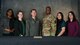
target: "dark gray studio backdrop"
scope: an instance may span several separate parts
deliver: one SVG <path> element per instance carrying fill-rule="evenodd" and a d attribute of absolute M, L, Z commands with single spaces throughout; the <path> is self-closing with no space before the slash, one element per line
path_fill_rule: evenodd
<path fill-rule="evenodd" d="M 67 20 L 67 16 L 69 11 L 74 11 L 76 15 L 76 17 L 77 19 L 80 20 L 80 15 L 79 15 L 79 12 L 80 12 L 80 5 L 79 4 L 80 4 L 79 2 L 80 2 L 79 0 L 1 0 L 1 14 L 0 17 L 3 20 L 4 16 L 5 16 L 6 12 L 7 9 L 12 8 L 14 12 L 15 15 L 16 15 L 16 13 L 18 10 L 21 10 L 24 11 L 25 14 L 24 14 L 26 19 L 29 17 L 29 14 L 31 9 L 35 8 L 35 9 L 37 9 L 37 12 L 38 12 L 38 17 L 39 19 L 42 19 L 44 15 L 45 10 L 46 6 L 51 6 L 52 9 L 51 9 L 52 10 L 52 15 L 56 16 L 57 12 L 61 11 L 60 12 L 63 12 L 64 15 L 64 19 Z M 0 24 L 1 25 L 1 24 Z M 0 28 L 1 28 L 1 27 Z M 1 29 L 0 29 L 1 30 Z M 0 32 L 1 32 L 1 31 Z"/>

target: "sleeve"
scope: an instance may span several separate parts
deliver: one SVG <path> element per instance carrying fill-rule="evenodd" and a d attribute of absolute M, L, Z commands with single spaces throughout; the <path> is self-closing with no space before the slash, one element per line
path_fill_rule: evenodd
<path fill-rule="evenodd" d="M 4 23 L 2 19 L 0 19 L 0 35 L 1 37 L 4 31 Z"/>
<path fill-rule="evenodd" d="M 29 25 L 29 21 L 27 20 L 26 20 L 26 36 L 29 36 L 29 27 L 30 29 Z"/>
<path fill-rule="evenodd" d="M 14 25 L 15 36 L 19 36 L 20 32 L 19 25 L 18 26 L 19 22 L 18 24 L 17 20 L 15 20 Z"/>
<path fill-rule="evenodd" d="M 52 20 L 51 21 L 51 27 L 54 33 L 56 32 L 56 21 L 55 17 L 51 16 Z"/>
<path fill-rule="evenodd" d="M 61 27 L 65 27 L 66 25 L 66 24 L 64 20 Z"/>
<path fill-rule="evenodd" d="M 41 37 L 42 33 L 42 23 L 43 22 L 39 21 L 39 34 Z"/>
<path fill-rule="evenodd" d="M 75 25 L 76 31 L 74 35 L 75 36 L 79 35 L 78 34 L 79 27 L 78 22 L 75 22 Z"/>
<path fill-rule="evenodd" d="M 10 20 L 9 25 L 11 30 L 15 29 L 14 28 L 14 20 L 12 20 L 14 19 Z"/>

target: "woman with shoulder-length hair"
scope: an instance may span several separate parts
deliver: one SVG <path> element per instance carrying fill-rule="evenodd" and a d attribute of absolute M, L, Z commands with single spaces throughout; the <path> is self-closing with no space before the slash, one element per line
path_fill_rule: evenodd
<path fill-rule="evenodd" d="M 24 18 L 24 12 L 20 10 L 17 12 L 16 18 L 17 16 L 15 23 L 15 36 L 25 36 L 26 34 L 26 22 Z"/>
<path fill-rule="evenodd" d="M 73 11 L 70 11 L 68 14 L 68 19 L 67 24 L 68 32 L 68 36 L 73 36 L 74 37 L 78 35 L 78 33 L 79 27 L 78 22 Z"/>
<path fill-rule="evenodd" d="M 12 9 L 8 9 L 6 12 L 6 16 L 4 22 L 3 21 L 4 25 L 3 23 L 4 27 L 3 25 L 4 30 L 3 28 L 4 32 L 3 30 L 3 36 L 14 36 L 14 14 Z"/>
<path fill-rule="evenodd" d="M 37 10 L 36 9 L 32 9 L 30 13 L 30 16 L 26 23 L 28 27 L 28 35 L 26 36 L 39 36 L 40 34 L 40 22 L 38 18 L 37 17 Z"/>
<path fill-rule="evenodd" d="M 65 24 L 64 17 L 62 12 L 58 12 L 57 15 L 57 19 L 56 17 L 57 23 L 57 25 L 56 36 L 63 36 L 65 32 Z"/>

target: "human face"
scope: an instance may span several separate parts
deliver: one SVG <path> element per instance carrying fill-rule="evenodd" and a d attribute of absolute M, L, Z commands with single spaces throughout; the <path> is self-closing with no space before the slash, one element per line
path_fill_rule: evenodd
<path fill-rule="evenodd" d="M 69 17 L 71 21 L 73 18 L 73 14 L 71 13 L 69 13 Z"/>
<path fill-rule="evenodd" d="M 50 8 L 47 8 L 46 10 L 46 14 L 50 14 L 51 13 Z"/>
<path fill-rule="evenodd" d="M 7 13 L 7 14 L 10 18 L 12 15 L 12 11 L 10 9 Z"/>
<path fill-rule="evenodd" d="M 57 17 L 60 21 L 62 18 L 60 12 L 57 16 Z"/>
<path fill-rule="evenodd" d="M 19 11 L 18 18 L 22 18 L 21 19 L 23 18 L 23 14 L 24 13 L 20 12 Z"/>
<path fill-rule="evenodd" d="M 31 13 L 32 17 L 36 17 L 37 14 L 35 10 L 31 10 L 33 11 Z"/>

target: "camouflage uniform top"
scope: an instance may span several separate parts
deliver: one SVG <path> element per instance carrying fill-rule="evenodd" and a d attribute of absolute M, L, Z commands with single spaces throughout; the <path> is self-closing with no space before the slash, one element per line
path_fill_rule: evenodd
<path fill-rule="evenodd" d="M 51 15 L 46 15 L 43 19 L 43 26 L 42 35 L 45 36 L 55 36 L 56 30 L 56 28 L 55 17 L 50 14 Z"/>

